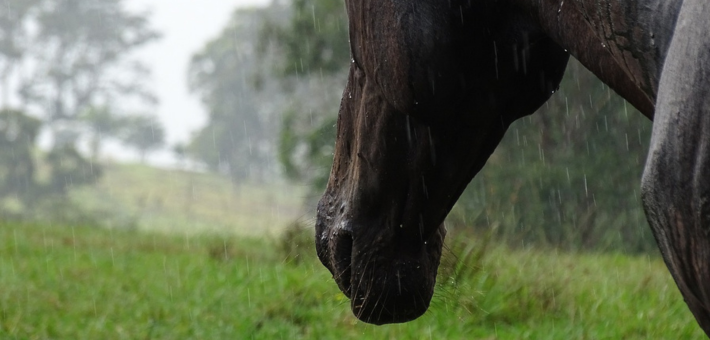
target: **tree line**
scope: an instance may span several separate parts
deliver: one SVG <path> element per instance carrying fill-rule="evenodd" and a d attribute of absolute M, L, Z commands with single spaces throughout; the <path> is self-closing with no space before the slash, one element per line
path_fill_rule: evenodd
<path fill-rule="evenodd" d="M 126 10 L 124 0 L 6 0 L 0 7 L 0 146 L 0 209 L 5 216 L 31 212 L 35 206 L 44 204 L 50 198 L 65 195 L 70 188 L 94 183 L 102 173 L 99 159 L 103 143 L 111 137 L 143 155 L 163 144 L 164 130 L 151 112 L 157 104 L 157 98 L 145 84 L 150 71 L 147 66 L 130 56 L 134 51 L 160 38 L 159 33 L 149 26 L 149 13 L 132 13 Z M 41 133 L 48 135 L 50 149 L 42 151 L 38 146 L 38 140 Z"/>

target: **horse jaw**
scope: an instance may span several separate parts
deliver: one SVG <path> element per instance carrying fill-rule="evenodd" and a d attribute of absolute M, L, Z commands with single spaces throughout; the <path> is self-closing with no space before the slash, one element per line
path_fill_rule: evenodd
<path fill-rule="evenodd" d="M 332 274 L 341 291 L 350 298 L 353 313 L 362 321 L 378 324 L 410 321 L 422 315 L 427 309 L 433 293 L 445 232 L 442 224 L 449 207 L 440 207 L 430 204 L 439 191 L 435 182 L 428 182 L 434 174 L 431 154 L 436 132 L 431 136 L 426 125 L 397 111 L 380 95 L 375 83 L 365 78 L 364 73 L 353 66 L 341 106 L 337 129 L 338 133 L 333 166 L 326 191 L 319 203 L 316 226 L 316 243 L 319 258 Z M 446 199 L 439 199 L 445 205 Z"/>
<path fill-rule="evenodd" d="M 425 312 L 432 297 L 445 233 L 442 225 L 446 216 L 472 177 L 481 169 L 512 121 L 535 111 L 551 94 L 561 79 L 569 55 L 561 48 L 533 30 L 514 35 L 506 27 L 498 27 L 489 35 L 481 23 L 506 23 L 511 20 L 466 20 L 470 27 L 458 20 L 449 23 L 446 15 L 427 16 L 437 11 L 449 11 L 445 2 L 406 2 L 422 7 L 415 11 L 385 6 L 367 14 L 373 27 L 358 29 L 358 22 L 350 21 L 353 60 L 339 113 L 334 161 L 326 191 L 319 203 L 316 227 L 316 242 L 319 259 L 331 272 L 340 289 L 350 298 L 352 311 L 361 320 L 376 324 L 411 321 Z M 418 26 L 382 23 L 398 21 L 401 15 L 412 16 L 401 23 L 412 23 L 441 21 L 425 30 Z M 369 6 L 360 6 L 363 2 L 347 1 L 350 17 Z M 518 68 L 520 58 L 526 61 L 523 68 Z M 460 18 L 457 6 L 454 18 Z"/>

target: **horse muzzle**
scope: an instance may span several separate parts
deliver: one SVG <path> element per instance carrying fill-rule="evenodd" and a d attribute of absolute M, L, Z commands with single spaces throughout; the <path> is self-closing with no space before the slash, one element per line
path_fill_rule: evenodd
<path fill-rule="evenodd" d="M 351 301 L 352 312 L 359 319 L 365 322 L 375 324 L 399 323 L 414 320 L 426 312 L 432 297 L 443 243 L 444 231 L 443 226 L 426 241 L 397 233 L 383 226 L 371 225 L 360 225 L 329 216 L 319 209 L 316 227 L 316 246 L 319 258 L 324 265 L 332 274 L 339 288 Z"/>

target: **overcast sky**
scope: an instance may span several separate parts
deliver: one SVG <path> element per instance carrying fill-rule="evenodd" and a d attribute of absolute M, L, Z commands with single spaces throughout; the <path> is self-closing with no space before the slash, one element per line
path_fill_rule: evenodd
<path fill-rule="evenodd" d="M 138 58 L 148 64 L 153 70 L 151 82 L 160 102 L 157 112 L 166 130 L 169 146 L 179 141 L 187 141 L 191 133 L 206 122 L 206 114 L 197 97 L 188 93 L 187 80 L 187 68 L 191 55 L 200 49 L 209 40 L 216 36 L 226 24 L 233 10 L 239 7 L 262 6 L 269 4 L 269 0 L 127 0 L 128 9 L 132 11 L 151 11 L 152 26 L 163 34 L 162 39 L 138 52 Z M 168 162 L 163 154 L 160 163 Z"/>

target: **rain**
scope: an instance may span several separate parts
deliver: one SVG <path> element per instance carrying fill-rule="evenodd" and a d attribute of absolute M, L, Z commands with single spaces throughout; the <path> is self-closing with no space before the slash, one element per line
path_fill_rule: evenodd
<path fill-rule="evenodd" d="M 193 3 L 155 0 L 0 0 L 0 339 L 434 339 L 439 338 L 526 339 L 699 337 L 703 336 L 664 265 L 641 206 L 639 185 L 651 135 L 651 122 L 572 57 L 559 89 L 534 114 L 515 120 L 481 171 L 469 183 L 443 222 L 447 235 L 431 306 L 423 316 L 406 323 L 377 326 L 358 320 L 351 310 L 351 303 L 319 260 L 314 243 L 319 212 L 324 223 L 338 224 L 334 236 L 352 234 L 357 227 L 348 219 L 359 199 L 321 198 L 330 183 L 347 187 L 358 173 L 352 169 L 330 178 L 337 147 L 339 110 L 349 102 L 361 105 L 363 89 L 346 88 L 349 70 L 364 60 L 351 56 L 347 12 L 343 0 L 207 0 Z M 393 136 L 382 147 L 425 148 L 427 172 L 410 175 L 427 201 L 442 195 L 430 175 L 448 164 L 435 127 L 425 126 L 417 117 L 397 112 L 401 135 Z M 530 44 L 523 46 L 494 43 L 480 48 L 489 50 L 496 82 L 505 75 L 498 55 L 514 53 L 514 67 L 527 74 Z M 371 172 L 384 171 L 377 157 L 363 149 L 369 138 L 352 141 L 353 164 L 365 164 Z M 424 211 L 416 211 L 417 241 L 427 248 Z M 462 25 L 469 23 L 466 5 L 458 6 L 451 17 Z M 402 294 L 411 273 L 395 271 L 397 292 Z M 432 77 L 427 87 L 433 92 L 447 87 Z M 357 118 L 373 122 L 381 116 L 369 110 Z M 406 229 L 399 220 L 387 221 L 397 229 Z M 327 242 L 330 235 L 320 234 L 319 242 Z M 413 97 L 417 107 L 428 104 Z"/>

